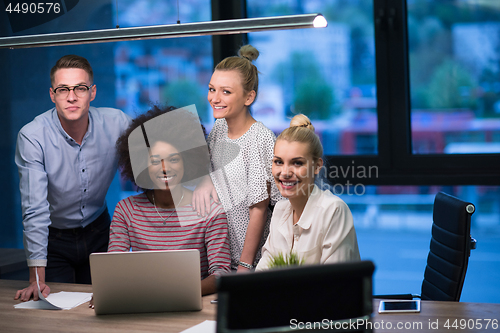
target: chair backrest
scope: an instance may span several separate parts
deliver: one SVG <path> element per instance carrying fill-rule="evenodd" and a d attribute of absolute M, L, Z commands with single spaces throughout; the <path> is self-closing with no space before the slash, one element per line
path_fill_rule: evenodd
<path fill-rule="evenodd" d="M 351 327 L 353 332 L 365 332 L 365 327 L 361 324 L 370 318 L 372 311 L 372 278 L 374 266 L 370 260 L 359 262 L 303 266 L 292 268 L 271 269 L 263 272 L 241 273 L 221 276 L 217 281 L 218 289 L 217 332 L 260 332 L 299 332 L 306 328 L 307 323 L 318 326 L 306 332 L 328 332 L 339 331 L 339 328 L 349 328 L 344 332 L 348 332 Z M 351 321 L 357 324 L 348 326 Z"/>
<path fill-rule="evenodd" d="M 423 300 L 454 301 L 459 301 L 467 269 L 470 252 L 473 240 L 470 235 L 471 221 L 471 216 L 475 210 L 474 205 L 442 192 L 439 192 L 435 198 L 433 212 L 432 236 L 430 244 L 430 251 L 427 260 L 427 264 L 422 285 L 421 296 Z"/>

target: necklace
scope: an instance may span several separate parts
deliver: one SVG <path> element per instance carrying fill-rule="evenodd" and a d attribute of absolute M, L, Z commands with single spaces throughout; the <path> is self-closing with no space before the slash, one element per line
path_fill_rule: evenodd
<path fill-rule="evenodd" d="M 159 212 L 155 203 L 154 192 L 153 190 L 152 194 L 152 198 L 154 206 L 155 209 L 159 217 L 163 220 L 163 224 L 165 225 L 168 218 L 169 219 L 176 211 L 175 207 L 181 203 L 184 197 L 184 190 L 182 195 L 177 205 L 176 206 L 174 201 L 174 209 L 172 213 L 166 218 L 163 217 Z"/>

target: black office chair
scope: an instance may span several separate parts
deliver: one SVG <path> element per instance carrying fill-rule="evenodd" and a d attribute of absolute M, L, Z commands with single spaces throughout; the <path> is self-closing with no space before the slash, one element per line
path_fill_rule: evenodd
<path fill-rule="evenodd" d="M 371 332 L 371 327 L 365 327 L 372 314 L 372 278 L 374 266 L 370 260 L 360 262 L 302 266 L 291 268 L 279 268 L 258 272 L 224 275 L 217 279 L 218 292 L 217 333 L 236 332 L 240 333 L 289 332 Z M 317 323 L 315 329 L 306 329 L 308 324 Z"/>
<path fill-rule="evenodd" d="M 432 234 L 429 253 L 420 295 L 405 294 L 393 295 L 375 295 L 374 298 L 400 299 L 411 299 L 416 296 L 424 300 L 449 301 L 459 301 L 466 274 L 471 249 L 476 249 L 476 240 L 470 236 L 471 222 L 471 216 L 475 210 L 474 205 L 440 191 L 436 196 L 434 200 Z"/>

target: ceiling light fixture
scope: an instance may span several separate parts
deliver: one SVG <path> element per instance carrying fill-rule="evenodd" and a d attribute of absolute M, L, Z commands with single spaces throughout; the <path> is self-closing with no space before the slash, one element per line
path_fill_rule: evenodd
<path fill-rule="evenodd" d="M 261 31 L 327 27 L 327 20 L 320 14 L 303 14 L 301 15 L 293 15 L 257 18 L 252 18 L 176 24 L 99 30 L 30 35 L 23 36 L 5 37 L 0 37 L 0 48 L 11 48 L 9 49 L 70 45 L 137 40 L 171 38 L 210 35 L 221 35 L 247 33 Z"/>

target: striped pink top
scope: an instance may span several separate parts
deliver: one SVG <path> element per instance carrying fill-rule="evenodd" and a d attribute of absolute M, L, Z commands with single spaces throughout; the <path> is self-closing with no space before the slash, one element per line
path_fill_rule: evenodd
<path fill-rule="evenodd" d="M 121 200 L 116 206 L 111 225 L 108 252 L 124 251 L 163 250 L 190 249 L 198 249 L 200 253 L 201 277 L 203 279 L 212 274 L 219 275 L 225 272 L 230 272 L 230 256 L 226 215 L 221 205 L 212 201 L 210 214 L 206 217 L 199 217 L 192 209 L 191 205 L 178 207 L 177 212 L 172 209 L 157 208 L 159 212 L 166 221 L 159 216 L 153 205 L 144 193 Z"/>

